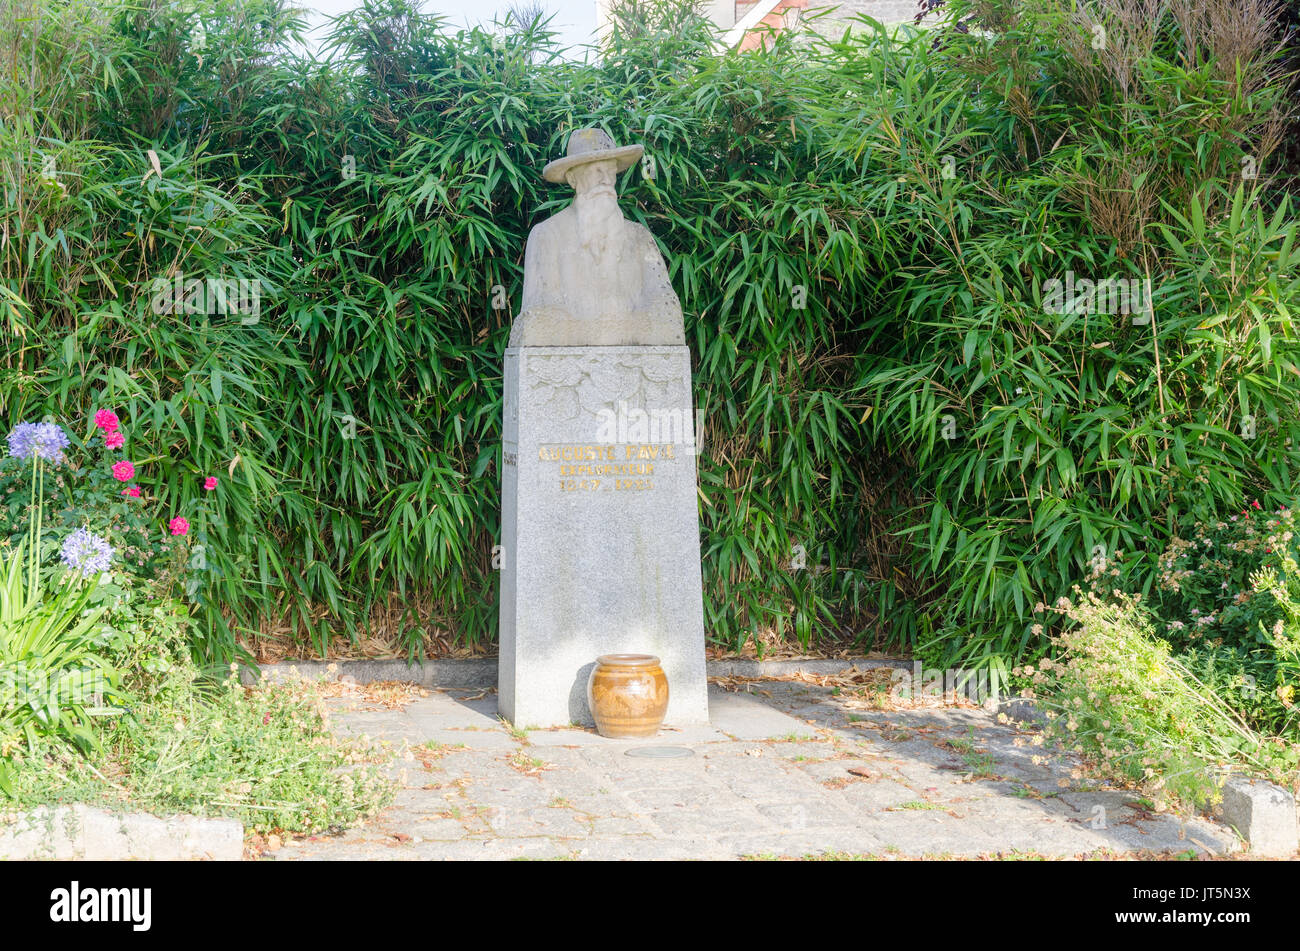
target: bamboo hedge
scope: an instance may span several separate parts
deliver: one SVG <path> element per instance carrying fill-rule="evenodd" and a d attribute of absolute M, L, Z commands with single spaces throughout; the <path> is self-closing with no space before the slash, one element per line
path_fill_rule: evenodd
<path fill-rule="evenodd" d="M 225 473 L 213 516 L 197 529 L 208 559 L 196 600 L 196 654 L 217 663 L 248 649 L 484 649 L 495 637 L 502 353 L 519 299 L 526 232 L 570 197 L 539 177 L 574 128 L 598 124 L 620 142 L 644 142 L 654 173 L 634 167 L 619 182 L 622 207 L 656 234 L 684 308 L 704 429 L 700 500 L 707 633 L 717 647 L 840 644 L 910 649 L 951 662 L 1002 665 L 1045 649 L 1040 607 L 1067 593 L 1103 552 L 1141 589 L 1179 521 L 1258 499 L 1273 505 L 1294 499 L 1298 378 L 1294 215 L 1270 156 L 1287 126 L 1288 78 L 1278 71 L 1276 5 L 1260 0 L 1165 3 L 1149 18 L 1118 2 L 950 2 L 940 29 L 893 34 L 870 22 L 828 40 L 785 36 L 761 51 L 717 54 L 708 25 L 683 2 L 622 22 L 599 59 L 563 57 L 544 24 L 456 31 L 403 0 L 365 0 L 313 55 L 297 41 L 303 25 L 283 0 L 16 2 L 0 18 L 0 153 L 6 197 L 0 221 L 0 316 L 6 337 L 0 412 L 8 421 L 115 408 L 136 436 L 134 461 L 150 490 L 178 514 L 194 507 L 203 473 Z M 258 313 L 156 313 L 156 291 L 179 279 L 242 281 L 259 289 Z M 1123 300 L 1081 292 L 1083 280 L 1124 291 Z"/>

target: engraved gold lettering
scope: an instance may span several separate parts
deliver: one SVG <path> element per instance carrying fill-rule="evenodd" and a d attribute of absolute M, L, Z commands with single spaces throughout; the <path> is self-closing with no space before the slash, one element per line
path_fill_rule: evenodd
<path fill-rule="evenodd" d="M 593 477 L 621 477 L 607 479 L 603 491 L 645 491 L 653 489 L 653 481 L 646 477 L 654 475 L 654 459 L 675 459 L 675 449 L 672 444 L 631 443 L 623 445 L 622 462 L 616 454 L 618 447 L 614 445 L 562 445 L 539 448 L 539 461 L 557 462 L 561 490 L 565 492 L 600 491 L 602 479 Z"/>

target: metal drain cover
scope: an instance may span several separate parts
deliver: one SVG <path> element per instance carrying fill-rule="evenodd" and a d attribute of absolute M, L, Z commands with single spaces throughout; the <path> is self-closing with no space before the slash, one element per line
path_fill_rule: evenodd
<path fill-rule="evenodd" d="M 685 747 L 673 746 L 645 746 L 630 749 L 626 751 L 626 755 L 635 757 L 654 758 L 676 758 L 691 757 L 695 755 L 693 750 Z"/>

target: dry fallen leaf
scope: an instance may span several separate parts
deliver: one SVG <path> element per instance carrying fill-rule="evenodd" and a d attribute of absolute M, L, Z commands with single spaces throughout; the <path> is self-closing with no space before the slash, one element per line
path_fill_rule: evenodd
<path fill-rule="evenodd" d="M 142 180 L 141 184 L 147 182 L 151 174 L 155 174 L 162 179 L 162 172 L 158 155 L 153 149 L 147 149 L 146 154 L 151 168 L 147 170 Z"/>
<path fill-rule="evenodd" d="M 360 685 L 349 675 L 343 675 L 336 681 L 326 681 L 319 685 L 320 694 L 327 697 L 353 697 L 374 703 L 388 709 L 399 709 L 420 698 L 428 696 L 428 691 L 420 685 L 403 681 L 378 681 Z"/>

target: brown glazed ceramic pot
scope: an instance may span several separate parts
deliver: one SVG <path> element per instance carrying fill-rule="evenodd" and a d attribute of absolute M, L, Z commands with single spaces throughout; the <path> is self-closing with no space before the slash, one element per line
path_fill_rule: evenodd
<path fill-rule="evenodd" d="M 613 738 L 638 738 L 655 736 L 666 714 L 669 696 L 669 686 L 658 657 L 644 654 L 611 654 L 599 656 L 588 681 L 587 698 L 598 732 L 603 736 Z"/>

